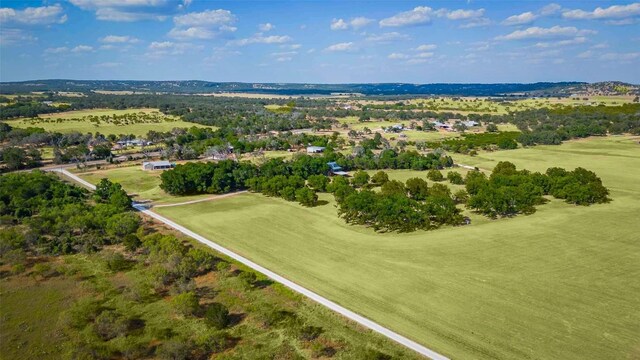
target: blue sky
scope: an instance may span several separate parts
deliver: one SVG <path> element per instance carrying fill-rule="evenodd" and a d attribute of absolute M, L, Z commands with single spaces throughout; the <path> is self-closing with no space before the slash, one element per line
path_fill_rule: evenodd
<path fill-rule="evenodd" d="M 448 82 L 483 82 L 592 81 L 615 80 L 640 83 L 640 2 L 580 1 L 318 1 L 109 0 L 29 1 L 4 0 L 0 4 L 0 81 L 10 81 L 57 78 L 82 79 L 198 80 L 221 81 L 342 83 L 355 82 L 396 82 L 419 83 Z"/>

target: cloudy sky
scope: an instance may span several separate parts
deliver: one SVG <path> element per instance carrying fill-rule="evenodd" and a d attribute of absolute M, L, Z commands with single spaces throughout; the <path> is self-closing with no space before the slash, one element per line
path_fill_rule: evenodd
<path fill-rule="evenodd" d="M 4 0 L 0 3 L 0 81 L 8 81 L 56 78 L 75 79 L 207 80 L 214 81 L 342 83 L 352 82 L 511 82 L 616 80 L 640 83 L 640 2 L 592 1 L 380 1 L 310 1 L 113 0 L 26 1 Z"/>

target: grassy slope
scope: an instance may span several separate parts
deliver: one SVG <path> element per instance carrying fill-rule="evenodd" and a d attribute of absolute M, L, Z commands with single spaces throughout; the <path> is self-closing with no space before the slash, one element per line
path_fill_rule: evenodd
<path fill-rule="evenodd" d="M 640 157 L 637 142 L 625 137 L 572 142 L 564 145 L 491 153 L 473 159 L 477 165 L 490 167 L 500 160 L 511 160 L 521 167 L 542 171 L 550 166 L 585 167 L 596 171 L 612 191 L 611 204 L 577 208 L 557 201 L 540 207 L 535 215 L 502 220 L 475 222 L 470 226 L 407 234 L 376 234 L 365 228 L 345 225 L 337 216 L 330 197 L 323 196 L 330 204 L 308 210 L 296 204 L 252 194 L 238 196 L 222 201 L 159 209 L 161 213 L 289 278 L 431 347 L 455 358 L 555 358 L 572 359 L 595 358 L 628 358 L 638 355 L 640 345 L 637 335 L 640 331 L 640 249 L 637 216 L 640 211 Z"/>
<path fill-rule="evenodd" d="M 12 359 L 57 358 L 69 350 L 68 344 L 64 342 L 65 337 L 58 329 L 59 314 L 70 306 L 83 292 L 78 286 L 74 279 L 64 278 L 56 278 L 45 281 L 36 280 L 31 277 L 23 276 L 23 277 L 0 280 L 0 293 L 1 299 L 0 314 L 0 358 Z M 28 311 L 17 311 L 19 309 Z"/>
<path fill-rule="evenodd" d="M 28 119 L 18 119 L 5 121 L 13 127 L 21 128 L 34 127 L 41 127 L 48 131 L 55 131 L 65 133 L 76 131 L 83 133 L 93 132 L 99 132 L 105 134 L 133 134 L 137 136 L 145 136 L 149 130 L 160 131 L 170 131 L 172 128 L 206 127 L 202 125 L 179 120 L 167 121 L 160 123 L 144 123 L 125 125 L 117 125 L 109 123 L 94 124 L 88 121 L 68 121 L 57 123 L 51 123 L 35 121 Z M 81 118 L 85 116 L 100 116 L 117 114 L 118 115 L 141 112 L 152 113 L 158 109 L 132 109 L 124 110 L 102 109 L 95 110 L 85 110 L 39 115 L 43 119 L 64 119 Z"/>
<path fill-rule="evenodd" d="M 166 193 L 159 187 L 161 182 L 160 177 L 161 171 L 143 171 L 140 166 L 134 166 L 115 168 L 104 170 L 98 170 L 82 173 L 78 173 L 78 176 L 91 183 L 96 184 L 103 178 L 107 178 L 114 182 L 120 183 L 126 191 L 133 195 L 136 200 L 150 200 L 157 204 L 169 204 L 201 199 L 207 198 L 213 196 L 212 194 L 197 195 L 189 196 L 173 196 Z"/>

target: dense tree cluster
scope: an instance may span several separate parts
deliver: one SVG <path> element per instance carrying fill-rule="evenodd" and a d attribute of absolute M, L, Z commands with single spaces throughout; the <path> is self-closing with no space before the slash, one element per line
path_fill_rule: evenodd
<path fill-rule="evenodd" d="M 564 199 L 568 202 L 581 205 L 586 205 L 608 201 L 608 190 L 603 186 L 601 180 L 592 172 L 579 167 L 570 172 L 560 168 L 549 168 L 545 174 L 516 169 L 515 165 L 509 162 L 499 162 L 488 178 L 482 173 L 477 171 L 469 172 L 465 178 L 466 189 L 469 195 L 467 206 L 478 212 L 491 217 L 504 216 L 513 216 L 517 214 L 530 214 L 536 211 L 535 206 L 546 202 L 544 195 L 551 195 L 557 198 Z"/>
<path fill-rule="evenodd" d="M 96 196 L 101 201 L 93 206 L 86 201 L 87 193 L 80 188 L 63 183 L 53 175 L 37 171 L 27 173 L 13 173 L 0 176 L 0 215 L 3 223 L 25 225 L 25 232 L 14 236 L 10 243 L 1 243 L 2 251 L 24 251 L 29 248 L 35 248 L 38 252 L 50 254 L 66 254 L 81 251 L 91 252 L 105 244 L 121 242 L 126 234 L 134 233 L 139 225 L 139 218 L 130 211 L 130 199 L 121 188 L 105 180 L 101 184 L 101 194 Z"/>
<path fill-rule="evenodd" d="M 566 140 L 591 136 L 603 136 L 609 134 L 621 134 L 625 133 L 640 134 L 640 104 L 624 104 L 620 106 L 569 106 L 550 109 L 546 108 L 526 110 L 505 115 L 492 117 L 492 121 L 503 123 L 513 123 L 523 132 L 516 140 L 526 146 L 541 144 L 557 145 Z"/>
<path fill-rule="evenodd" d="M 379 193 L 366 186 L 359 190 L 340 178 L 335 178 L 328 188 L 334 194 L 338 207 L 338 213 L 347 223 L 370 226 L 377 231 L 389 231 L 408 232 L 420 229 L 428 230 L 433 229 L 445 224 L 458 225 L 463 222 L 463 218 L 450 195 L 450 190 L 444 185 L 437 184 L 429 188 L 427 182 L 419 178 L 408 179 L 405 185 L 397 180 L 384 181 L 384 177 L 378 173 L 376 177 L 383 180 L 383 184 Z"/>
<path fill-rule="evenodd" d="M 480 149 L 486 150 L 507 149 L 514 149 L 518 147 L 516 140 L 521 135 L 520 132 L 489 132 L 487 133 L 472 133 L 462 134 L 462 137 L 458 138 L 453 138 L 435 142 L 427 142 L 427 146 L 431 148 L 442 148 L 446 150 L 461 153 L 467 153 L 470 151 Z"/>
<path fill-rule="evenodd" d="M 171 195 L 183 195 L 209 193 L 218 194 L 247 189 L 270 196 L 278 196 L 290 201 L 298 201 L 306 205 L 313 205 L 318 201 L 314 191 L 323 191 L 329 181 L 323 176 L 329 173 L 328 162 L 335 161 L 347 170 L 365 169 L 396 168 L 414 169 L 419 170 L 440 168 L 452 165 L 452 159 L 435 153 L 422 155 L 414 151 L 399 152 L 389 149 L 377 155 L 371 153 L 358 156 L 345 156 L 341 154 L 329 152 L 323 156 L 298 155 L 288 162 L 280 158 L 270 159 L 257 166 L 248 162 L 236 162 L 229 160 L 215 162 L 178 164 L 174 169 L 163 172 L 161 176 L 161 188 Z M 357 172 L 354 177 L 355 182 L 369 183 L 369 175 L 364 172 Z M 308 187 L 305 180 L 309 180 Z"/>

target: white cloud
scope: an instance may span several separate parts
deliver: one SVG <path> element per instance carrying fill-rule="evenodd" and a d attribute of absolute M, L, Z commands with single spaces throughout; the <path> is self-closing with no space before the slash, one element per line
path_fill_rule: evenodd
<path fill-rule="evenodd" d="M 594 52 L 590 50 L 587 50 L 577 55 L 578 58 L 585 59 L 592 58 L 594 54 Z"/>
<path fill-rule="evenodd" d="M 433 14 L 433 9 L 429 7 L 423 6 L 418 6 L 412 10 L 399 13 L 391 17 L 383 19 L 378 22 L 381 27 L 394 27 L 409 26 L 416 25 L 427 24 L 431 22 L 431 17 Z"/>
<path fill-rule="evenodd" d="M 77 53 L 84 53 L 93 51 L 93 47 L 92 46 L 84 45 L 79 45 L 70 50 L 72 51 L 70 52 Z"/>
<path fill-rule="evenodd" d="M 12 8 L 0 8 L 0 22 L 4 24 L 9 23 L 18 23 L 32 25 L 46 25 L 58 23 L 59 24 L 66 22 L 67 16 L 63 12 L 63 8 L 58 4 L 52 6 L 32 7 L 28 7 L 23 10 L 16 10 Z"/>
<path fill-rule="evenodd" d="M 65 53 L 69 51 L 69 48 L 67 47 L 58 47 L 54 48 L 48 48 L 44 50 L 44 53 L 47 54 L 60 54 Z"/>
<path fill-rule="evenodd" d="M 262 23 L 264 24 L 259 24 L 258 29 L 263 32 L 267 32 L 274 29 L 275 27 L 273 24 L 269 23 Z"/>
<path fill-rule="evenodd" d="M 356 49 L 354 43 L 352 42 L 342 42 L 344 43 L 339 43 L 331 45 L 326 48 L 325 47 L 325 51 L 332 52 L 344 52 L 353 51 Z"/>
<path fill-rule="evenodd" d="M 164 41 L 162 42 L 152 42 L 148 47 L 148 52 L 145 54 L 150 57 L 159 57 L 167 55 L 179 55 L 183 54 L 187 51 L 203 50 L 203 46 L 197 46 L 190 43 L 177 43 L 169 41 Z"/>
<path fill-rule="evenodd" d="M 99 39 L 100 42 L 107 43 L 135 43 L 139 42 L 139 39 L 129 36 L 128 36 L 109 35 Z"/>
<path fill-rule="evenodd" d="M 111 68 L 118 67 L 122 65 L 122 63 L 116 62 L 102 62 L 104 63 L 99 63 L 94 65 L 94 67 L 99 68 Z"/>
<path fill-rule="evenodd" d="M 265 36 L 261 33 L 258 33 L 253 36 L 249 38 L 240 39 L 229 42 L 230 45 L 242 46 L 246 46 L 246 45 L 258 43 L 263 44 L 281 44 L 289 42 L 293 40 L 290 36 L 286 35 L 275 35 Z"/>
<path fill-rule="evenodd" d="M 392 53 L 388 55 L 389 60 L 390 59 L 406 59 L 410 58 L 410 56 L 406 54 L 400 53 Z"/>
<path fill-rule="evenodd" d="M 433 57 L 434 53 L 432 52 L 422 52 L 415 55 L 415 58 L 429 58 Z"/>
<path fill-rule="evenodd" d="M 353 29 L 357 30 L 373 22 L 375 20 L 364 17 L 356 17 L 352 19 L 351 19 L 349 23 Z"/>
<path fill-rule="evenodd" d="M 366 41 L 382 43 L 387 43 L 397 41 L 407 40 L 411 38 L 407 35 L 396 32 L 386 32 L 388 33 L 376 34 L 371 34 L 366 37 Z"/>
<path fill-rule="evenodd" d="M 583 30 L 571 27 L 554 26 L 550 28 L 534 27 L 530 27 L 524 30 L 517 30 L 509 34 L 496 37 L 495 40 L 517 40 L 540 39 L 558 38 L 569 37 L 582 36 L 590 34 L 595 34 L 596 32 L 592 30 Z"/>
<path fill-rule="evenodd" d="M 168 36 L 177 39 L 211 39 L 223 33 L 233 32 L 238 29 L 232 25 L 236 22 L 236 16 L 229 11 L 221 8 L 216 10 L 206 10 L 202 12 L 194 12 L 176 16 L 173 19 L 175 27 L 169 31 Z"/>
<path fill-rule="evenodd" d="M 552 42 L 539 42 L 534 45 L 537 48 L 547 48 L 560 47 L 574 45 L 586 43 L 587 39 L 586 37 L 577 37 L 573 39 L 563 40 Z"/>
<path fill-rule="evenodd" d="M 131 22 L 143 20 L 148 20 L 163 21 L 168 18 L 167 14 L 178 9 L 184 9 L 191 1 L 185 1 L 181 2 L 176 0 L 68 0 L 74 5 L 84 10 L 94 11 L 98 20 L 121 22 Z"/>
<path fill-rule="evenodd" d="M 345 19 L 339 18 L 338 19 L 334 18 L 331 22 L 330 27 L 331 30 L 346 30 L 350 28 L 356 30 L 357 30 L 369 24 L 375 20 L 364 17 L 355 17 L 348 21 L 343 20 Z"/>
<path fill-rule="evenodd" d="M 622 53 L 616 53 L 612 52 L 610 53 L 606 53 L 600 56 L 600 60 L 613 61 L 628 62 L 633 60 L 640 59 L 640 52 Z"/>
<path fill-rule="evenodd" d="M 548 16 L 553 15 L 558 13 L 562 8 L 559 4 L 552 3 L 543 7 L 540 11 L 540 15 L 544 16 Z"/>
<path fill-rule="evenodd" d="M 236 21 L 236 17 L 230 11 L 221 9 L 215 10 L 206 10 L 202 12 L 194 12 L 182 15 L 175 16 L 173 20 L 176 26 L 185 27 L 211 27 L 227 25 L 231 25 Z"/>
<path fill-rule="evenodd" d="M 424 45 L 420 45 L 414 49 L 412 50 L 419 51 L 428 51 L 433 50 L 437 48 L 437 45 L 433 44 L 422 44 Z"/>
<path fill-rule="evenodd" d="M 484 9 L 470 10 L 459 9 L 446 13 L 446 17 L 451 20 L 464 20 L 477 18 L 482 17 L 485 11 Z"/>
<path fill-rule="evenodd" d="M 22 44 L 32 42 L 38 40 L 34 36 L 20 29 L 13 29 L 2 27 L 0 27 L 0 46 L 4 46 L 18 44 Z"/>
<path fill-rule="evenodd" d="M 474 18 L 461 25 L 460 24 L 460 28 L 471 28 L 490 25 L 493 22 L 489 19 L 484 17 L 479 17 L 481 18 Z"/>
<path fill-rule="evenodd" d="M 503 25 L 511 26 L 516 25 L 523 25 L 532 23 L 532 22 L 538 18 L 538 16 L 532 12 L 526 12 L 518 15 L 514 15 L 509 17 L 502 22 Z"/>
<path fill-rule="evenodd" d="M 347 22 L 340 18 L 341 19 L 334 19 L 331 21 L 330 28 L 332 30 L 344 30 L 348 29 L 349 26 Z"/>
<path fill-rule="evenodd" d="M 428 62 L 428 59 L 420 58 L 412 58 L 407 61 L 406 64 L 412 65 L 421 64 Z"/>
<path fill-rule="evenodd" d="M 640 3 L 633 3 L 626 5 L 615 5 L 605 8 L 598 7 L 592 11 L 586 11 L 578 9 L 574 10 L 567 10 L 562 13 L 562 17 L 568 19 L 580 20 L 595 19 L 607 20 L 614 19 L 625 19 L 640 16 Z"/>

